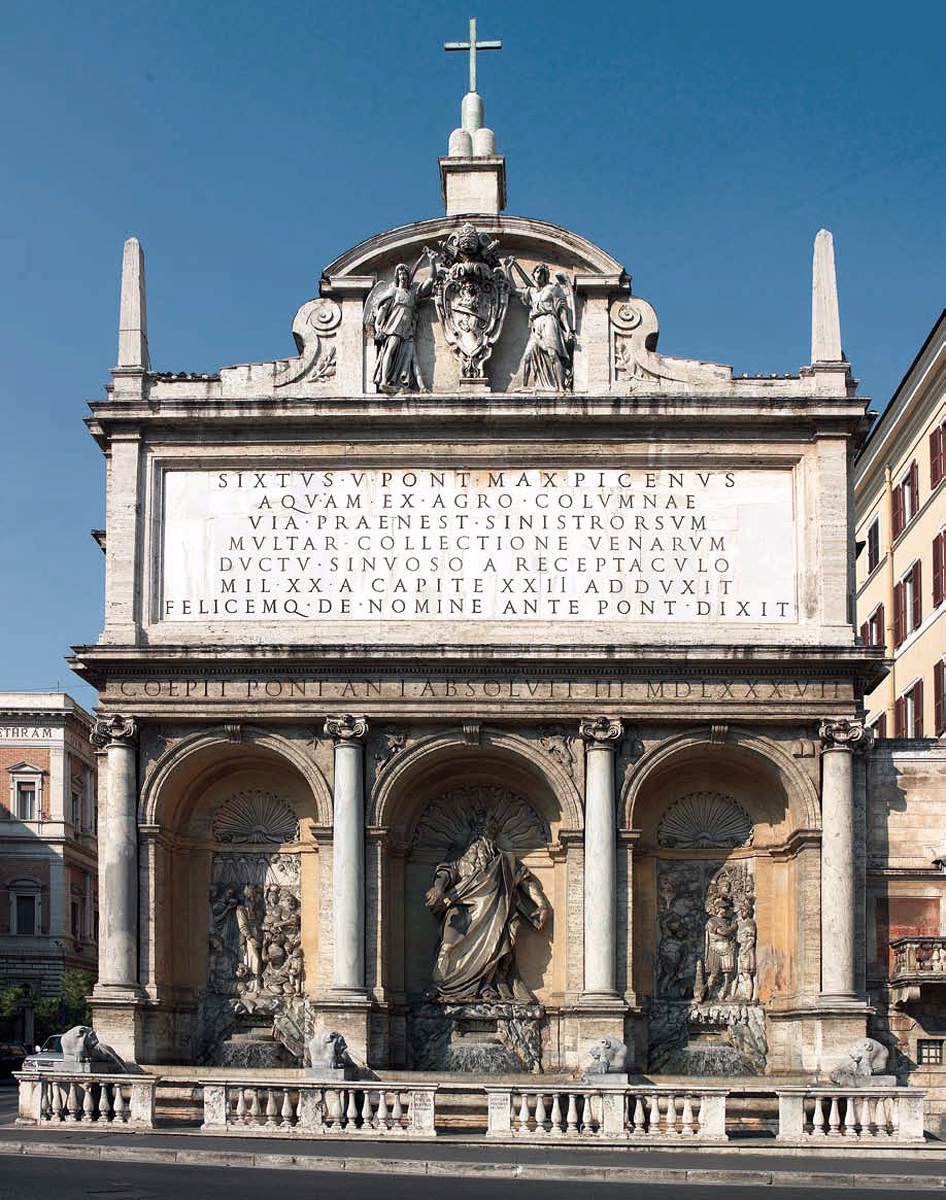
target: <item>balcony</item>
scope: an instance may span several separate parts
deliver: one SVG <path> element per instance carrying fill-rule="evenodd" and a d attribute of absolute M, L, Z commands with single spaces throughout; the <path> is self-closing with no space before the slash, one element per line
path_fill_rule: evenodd
<path fill-rule="evenodd" d="M 892 940 L 890 944 L 894 957 L 890 981 L 895 1003 L 899 1007 L 919 1000 L 921 987 L 929 985 L 946 985 L 946 936 L 904 936 Z"/>

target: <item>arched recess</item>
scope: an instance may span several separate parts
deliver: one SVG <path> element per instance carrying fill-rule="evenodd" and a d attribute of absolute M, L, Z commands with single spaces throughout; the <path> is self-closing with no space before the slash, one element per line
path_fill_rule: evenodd
<path fill-rule="evenodd" d="M 423 816 L 431 812 L 457 812 L 458 805 L 512 801 L 543 834 L 514 852 L 538 879 L 551 907 L 552 919 L 540 933 L 524 926 L 516 949 L 520 977 L 546 1008 L 551 1021 L 570 986 L 568 971 L 580 972 L 580 938 L 565 917 L 580 895 L 580 841 L 563 835 L 581 830 L 583 822 L 578 785 L 570 772 L 536 742 L 504 730 L 486 728 L 472 741 L 458 730 L 428 735 L 390 760 L 375 783 L 369 799 L 369 877 L 367 917 L 369 985 L 390 1004 L 390 1065 L 428 1069 L 417 1057 L 417 1042 L 411 1032 L 412 1013 L 422 1004 L 441 932 L 440 921 L 425 906 L 424 898 L 437 863 L 455 855 L 427 838 Z"/>
<path fill-rule="evenodd" d="M 243 726 L 237 739 L 221 728 L 199 730 L 171 746 L 151 768 L 139 794 L 140 850 L 140 978 L 150 995 L 161 1002 L 169 1019 L 156 1022 L 151 1044 L 156 1061 L 192 1061 L 208 1050 L 215 1033 L 226 1034 L 218 1011 L 207 1006 L 211 993 L 221 997 L 218 1009 L 228 1012 L 225 974 L 236 979 L 235 968 L 214 966 L 211 942 L 211 908 L 228 887 L 241 897 L 246 886 L 257 885 L 268 894 L 276 882 L 289 892 L 299 914 L 297 930 L 303 965 L 299 989 L 314 995 L 320 985 L 321 910 L 321 830 L 332 825 L 332 805 L 328 784 L 302 744 L 263 729 Z"/>
<path fill-rule="evenodd" d="M 316 763 L 293 741 L 273 732 L 248 726 L 242 728 L 239 739 L 235 741 L 223 727 L 199 730 L 175 743 L 158 758 L 141 787 L 138 810 L 139 824 L 169 826 L 168 815 L 178 802 L 182 793 L 190 789 L 197 778 L 221 763 L 232 763 L 255 748 L 264 757 L 273 756 L 283 760 L 300 774 L 309 786 L 316 809 L 318 825 L 327 827 L 332 825 L 332 794 L 327 782 Z"/>
<path fill-rule="evenodd" d="M 462 771 L 487 767 L 489 773 L 506 771 L 508 779 L 521 777 L 524 785 L 554 799 L 556 813 L 545 813 L 566 831 L 583 829 L 583 807 L 575 778 L 537 744 L 510 731 L 483 729 L 474 743 L 458 731 L 441 732 L 423 738 L 394 757 L 380 774 L 372 790 L 367 817 L 368 824 L 404 837 L 419 815 L 411 798 L 419 796 L 434 778 L 438 783 L 451 771 L 463 779 Z"/>
<path fill-rule="evenodd" d="M 627 833 L 627 869 L 632 895 L 628 986 L 647 1007 L 691 1003 L 701 990 L 698 962 L 708 958 L 705 923 L 720 900 L 720 887 L 726 892 L 725 917 L 734 932 L 740 915 L 755 921 L 757 939 L 754 978 L 738 986 L 728 997 L 761 1005 L 788 1006 L 818 992 L 820 969 L 819 910 L 820 808 L 816 779 L 776 741 L 752 732 L 731 728 L 722 740 L 706 730 L 687 731 L 645 752 L 629 774 L 621 794 L 621 818 Z M 656 1040 L 663 1034 L 656 1026 L 648 1030 L 651 1069 L 662 1070 Z M 723 999 L 720 980 L 704 994 L 708 1004 Z M 687 814 L 693 837 L 681 836 L 681 814 Z"/>

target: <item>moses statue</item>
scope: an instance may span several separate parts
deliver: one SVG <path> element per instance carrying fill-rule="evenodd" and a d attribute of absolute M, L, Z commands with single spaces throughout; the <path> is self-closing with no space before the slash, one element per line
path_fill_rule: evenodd
<path fill-rule="evenodd" d="M 498 849 L 496 840 L 498 831 L 495 817 L 488 814 L 474 822 L 471 842 L 456 860 L 439 864 L 425 899 L 428 907 L 442 920 L 442 931 L 429 994 L 431 999 L 454 1003 L 471 1003 L 481 1001 L 511 1001 L 534 1002 L 534 998 L 519 976 L 516 966 L 516 944 L 524 922 L 540 931 L 547 923 L 550 907 L 538 880 L 511 852 Z"/>

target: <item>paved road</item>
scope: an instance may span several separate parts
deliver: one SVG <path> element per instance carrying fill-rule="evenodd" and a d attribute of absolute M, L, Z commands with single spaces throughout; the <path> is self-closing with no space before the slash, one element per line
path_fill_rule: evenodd
<path fill-rule="evenodd" d="M 437 1200 L 494 1200 L 575 1200 L 575 1184 L 538 1181 L 486 1181 L 434 1178 L 334 1174 L 211 1167 L 168 1166 L 130 1163 L 91 1163 L 50 1158 L 0 1159 L 0 1200 L 35 1200 L 47 1197 L 63 1200 L 172 1200 L 193 1196 L 205 1200 L 257 1200 L 262 1193 L 286 1200 Z M 688 1200 L 835 1200 L 855 1193 L 846 1189 L 818 1188 L 653 1185 L 649 1182 L 641 1185 L 584 1185 L 585 1195 L 596 1200 L 670 1200 L 684 1192 Z M 871 1190 L 860 1194 L 874 1200 L 918 1200 L 931 1195 L 931 1191 Z"/>

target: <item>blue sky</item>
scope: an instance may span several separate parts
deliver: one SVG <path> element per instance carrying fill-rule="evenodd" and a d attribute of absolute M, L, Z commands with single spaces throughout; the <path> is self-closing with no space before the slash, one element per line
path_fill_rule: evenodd
<path fill-rule="evenodd" d="M 2 6 L 0 249 L 0 394 L 6 429 L 0 528 L 2 689 L 67 687 L 86 704 L 94 699 L 62 662 L 70 644 L 96 640 L 101 624 L 103 558 L 87 532 L 103 522 L 103 460 L 81 424 L 87 399 L 98 397 L 115 357 L 120 259 L 124 237 L 138 235 L 146 251 L 151 353 L 156 370 L 200 370 L 292 353 L 290 323 L 297 306 L 314 292 L 322 265 L 369 234 L 441 211 L 436 161 L 455 122 L 466 78 L 464 56 L 442 53 L 441 41 L 464 38 L 471 5 L 450 2 L 398 4 L 151 0 L 26 3 L 8 0 Z M 895 7 L 863 0 L 637 4 L 483 3 L 476 6 L 480 37 L 504 39 L 504 51 L 480 56 L 480 90 L 507 164 L 510 210 L 572 227 L 615 254 L 659 313 L 663 352 L 728 362 L 739 372 L 793 371 L 808 359 L 811 243 L 822 224 L 836 236 L 844 343 L 865 394 L 884 404 L 946 301 L 943 2 L 904 0 Z"/>

